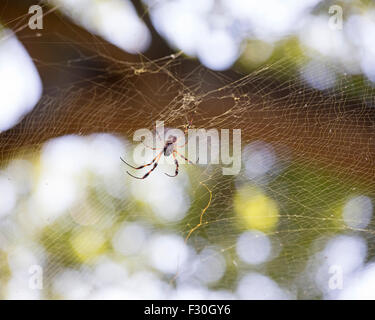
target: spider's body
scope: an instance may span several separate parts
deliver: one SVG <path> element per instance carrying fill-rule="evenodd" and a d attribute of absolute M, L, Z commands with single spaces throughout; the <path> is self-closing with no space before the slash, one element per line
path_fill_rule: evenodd
<path fill-rule="evenodd" d="M 167 157 L 171 155 L 173 156 L 176 167 L 175 171 L 175 175 L 170 175 L 166 173 L 165 174 L 171 177 L 174 177 L 178 175 L 179 169 L 179 164 L 176 155 L 178 155 L 182 158 L 190 163 L 193 163 L 177 151 L 177 147 L 182 147 L 186 145 L 186 143 L 182 146 L 177 146 L 177 140 L 178 140 L 176 136 L 170 135 L 167 140 L 166 140 L 163 148 L 155 158 L 149 163 L 138 167 L 134 167 L 129 164 L 124 160 L 121 158 L 122 161 L 129 166 L 137 170 L 149 166 L 153 164 L 153 166 L 149 171 L 145 173 L 143 177 L 137 177 L 127 172 L 129 175 L 137 179 L 145 179 L 157 166 L 161 156 L 163 155 Z M 157 150 L 157 148 L 156 148 L 152 148 L 150 149 Z"/>
<path fill-rule="evenodd" d="M 164 156 L 170 156 L 175 151 L 176 147 L 177 138 L 178 137 L 170 135 L 167 140 L 163 149 L 163 152 Z"/>

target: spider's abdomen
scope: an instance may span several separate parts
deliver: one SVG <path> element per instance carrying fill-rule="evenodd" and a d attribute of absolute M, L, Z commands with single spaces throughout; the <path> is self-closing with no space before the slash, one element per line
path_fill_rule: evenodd
<path fill-rule="evenodd" d="M 164 156 L 168 156 L 172 154 L 174 149 L 174 144 L 172 143 L 166 143 L 165 147 L 164 148 Z"/>

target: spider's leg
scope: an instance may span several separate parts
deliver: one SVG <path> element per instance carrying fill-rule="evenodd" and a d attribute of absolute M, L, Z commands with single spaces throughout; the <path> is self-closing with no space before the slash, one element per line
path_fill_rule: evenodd
<path fill-rule="evenodd" d="M 193 118 L 192 118 L 185 127 L 184 134 L 185 132 L 185 136 L 187 134 L 188 130 L 191 126 L 192 124 Z"/>
<path fill-rule="evenodd" d="M 175 150 L 172 154 L 175 161 L 176 168 L 175 171 L 175 175 L 170 175 L 166 173 L 165 173 L 167 176 L 174 177 L 178 175 L 179 169 L 179 164 L 175 155 Z"/>
<path fill-rule="evenodd" d="M 133 175 L 127 171 L 128 174 L 132 177 L 138 179 L 144 179 L 148 177 L 151 172 L 155 170 L 158 164 L 159 158 L 160 160 L 161 152 L 157 157 L 157 158 L 156 162 L 155 162 L 153 167 L 147 172 L 145 173 L 143 177 L 138 177 Z"/>
<path fill-rule="evenodd" d="M 177 151 L 175 151 L 180 157 L 187 161 L 189 162 L 187 163 L 193 164 L 194 164 L 194 163 L 184 156 Z M 198 162 L 199 158 L 197 158 L 196 163 Z"/>
<path fill-rule="evenodd" d="M 158 157 L 160 157 L 163 151 L 161 151 L 150 163 L 137 167 L 135 167 L 129 164 L 121 157 L 120 156 L 121 161 L 128 165 L 130 167 L 134 169 L 141 169 L 143 168 L 151 165 L 155 162 Z"/>

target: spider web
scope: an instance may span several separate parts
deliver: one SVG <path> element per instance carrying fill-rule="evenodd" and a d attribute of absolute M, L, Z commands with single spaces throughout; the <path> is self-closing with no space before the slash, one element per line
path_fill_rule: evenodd
<path fill-rule="evenodd" d="M 115 260 L 120 259 L 111 246 L 111 237 L 123 221 L 143 221 L 154 231 L 169 232 L 179 235 L 197 252 L 215 246 L 226 261 L 226 271 L 219 280 L 209 285 L 209 289 L 234 291 L 239 277 L 247 272 L 255 271 L 266 274 L 294 296 L 300 298 L 323 297 L 307 270 L 311 259 L 332 236 L 339 235 L 361 236 L 367 243 L 367 261 L 372 260 L 375 252 L 373 219 L 364 227 L 353 227 L 345 223 L 341 213 L 345 202 L 353 196 L 364 195 L 372 199 L 375 195 L 374 167 L 374 89 L 360 78 L 346 75 L 340 76 L 334 88 L 322 91 L 313 89 L 294 73 L 295 65 L 303 65 L 305 58 L 288 50 L 286 45 L 281 53 L 273 55 L 265 65 L 244 74 L 239 67 L 227 72 L 212 72 L 179 52 L 152 59 L 142 55 L 116 58 L 118 52 L 107 47 L 93 34 L 89 41 L 54 33 L 61 39 L 60 45 L 72 46 L 75 56 L 68 60 L 55 61 L 34 57 L 35 64 L 45 71 L 71 75 L 74 80 L 64 85 L 46 83 L 44 96 L 33 111 L 16 126 L 0 135 L 2 164 L 5 169 L 14 159 L 29 159 L 36 171 L 40 166 L 40 153 L 45 143 L 51 139 L 72 134 L 85 137 L 93 133 L 108 133 L 127 141 L 127 157 L 130 153 L 132 137 L 135 130 L 141 128 L 152 129 L 158 119 L 171 128 L 183 128 L 192 117 L 194 128 L 241 129 L 242 149 L 259 140 L 273 147 L 279 167 L 266 173 L 261 181 L 247 177 L 244 155 L 241 172 L 235 176 L 222 176 L 221 165 L 181 166 L 180 171 L 181 179 L 189 178 L 190 207 L 184 219 L 174 222 L 160 222 L 139 201 L 129 196 L 116 200 L 101 188 L 98 180 L 88 187 L 91 196 L 66 212 L 85 211 L 86 206 L 97 213 L 97 220 L 91 227 L 99 230 L 106 242 L 104 252 Z M 18 243 L 14 235 L 21 235 L 36 252 L 45 252 L 44 274 L 45 298 L 59 297 L 53 290 L 53 280 L 66 268 L 80 270 L 79 276 L 83 279 L 94 270 L 95 255 L 84 261 L 78 259 L 68 243 L 72 234 L 78 234 L 88 227 L 77 224 L 67 213 L 39 230 L 28 234 L 22 220 L 27 211 L 25 206 L 33 194 L 32 189 L 17 202 L 12 224 L 22 229 L 20 233 L 2 228 L 9 244 Z M 272 242 L 274 258 L 259 265 L 244 264 L 236 253 L 236 240 L 248 228 L 236 209 L 236 196 L 241 204 L 247 201 L 238 192 L 251 189 L 260 191 L 278 204 L 277 223 L 271 228 L 259 228 Z M 185 264 L 175 275 L 159 276 L 163 281 L 173 287 L 191 266 Z M 119 159 L 122 154 L 118 154 L 118 165 L 123 174 L 116 178 L 132 183 Z M 4 284 L 11 278 L 8 266 L 4 264 L 1 277 Z M 322 60 L 322 65 L 336 72 L 335 67 Z M 113 203 L 111 211 L 102 203 Z M 6 256 L 11 254 L 11 249 L 3 251 Z M 321 79 L 318 69 L 314 76 Z"/>

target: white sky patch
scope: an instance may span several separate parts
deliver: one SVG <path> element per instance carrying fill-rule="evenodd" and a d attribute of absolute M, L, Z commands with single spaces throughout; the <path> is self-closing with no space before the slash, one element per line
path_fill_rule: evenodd
<path fill-rule="evenodd" d="M 329 69 L 327 65 L 318 61 L 312 60 L 302 67 L 300 71 L 302 79 L 306 81 L 309 85 L 316 89 L 321 90 L 325 90 L 333 87 L 336 83 L 336 75 L 333 70 Z"/>
<path fill-rule="evenodd" d="M 17 198 L 17 191 L 16 186 L 11 180 L 4 176 L 0 176 L 0 195 L 1 193 L 0 200 L 0 218 L 6 215 L 11 213 L 11 212 L 14 208 L 16 204 Z"/>
<path fill-rule="evenodd" d="M 124 141 L 113 135 L 100 133 L 102 134 L 93 134 L 87 137 L 88 143 L 88 154 L 89 170 L 95 174 L 103 183 L 108 194 L 118 199 L 123 199 L 127 195 L 125 182 L 126 178 L 122 162 L 120 161 L 119 157 L 125 154 L 126 148 Z"/>
<path fill-rule="evenodd" d="M 263 233 L 259 231 L 246 231 L 239 236 L 237 240 L 236 246 L 236 250 L 239 257 L 245 262 L 249 264 L 260 264 L 265 262 L 270 258 L 272 248 L 271 243 L 268 237 Z"/>
<path fill-rule="evenodd" d="M 41 272 L 40 276 L 43 277 L 43 267 L 45 259 L 45 253 L 42 248 L 34 244 L 33 249 L 20 245 L 12 247 L 12 250 L 8 252 L 7 259 L 8 264 L 11 271 L 11 277 L 6 288 L 6 299 L 38 299 L 42 298 L 43 291 L 31 288 L 30 285 L 30 279 L 32 276 L 37 277 L 36 273 L 30 267 L 37 266 Z M 29 271 L 32 270 L 33 274 Z M 43 281 L 42 277 L 40 281 Z"/>
<path fill-rule="evenodd" d="M 51 173 L 51 174 L 46 173 L 40 178 L 34 200 L 37 204 L 36 208 L 41 210 L 36 212 L 49 222 L 52 222 L 73 205 L 79 199 L 79 189 L 77 184 L 73 180 L 58 174 Z"/>
<path fill-rule="evenodd" d="M 96 300 L 117 299 L 164 299 L 168 291 L 168 285 L 164 283 L 153 273 L 145 271 L 136 272 L 132 274 L 128 274 L 125 267 L 105 257 L 101 257 L 93 272 L 88 269 L 75 270 L 67 269 L 55 277 L 52 288 L 54 294 L 60 298 L 69 299 L 92 299 Z"/>
<path fill-rule="evenodd" d="M 246 275 L 240 279 L 236 291 L 237 295 L 240 299 L 253 300 L 265 300 L 284 299 L 288 299 L 290 298 L 289 294 L 279 287 L 279 286 L 275 281 L 268 277 L 262 274 L 253 272 Z"/>
<path fill-rule="evenodd" d="M 184 8 L 181 2 L 165 2 L 165 3 L 158 5 L 151 10 L 151 18 L 157 30 L 170 41 L 172 45 L 182 50 L 189 55 L 195 55 L 196 53 L 197 40 L 200 36 L 200 34 L 203 30 L 206 31 L 207 25 L 200 15 L 195 12 L 188 9 Z"/>
<path fill-rule="evenodd" d="M 207 67 L 216 70 L 223 70 L 232 66 L 239 56 L 241 49 L 241 43 L 246 39 L 259 39 L 272 44 L 284 37 L 296 35 L 307 50 L 306 54 L 313 58 L 318 52 L 349 74 L 357 74 L 363 71 L 370 80 L 375 81 L 375 66 L 373 62 L 375 54 L 373 37 L 375 26 L 374 20 L 375 10 L 369 10 L 360 16 L 353 15 L 344 21 L 343 30 L 337 30 L 330 27 L 328 22 L 331 17 L 328 12 L 317 15 L 312 11 L 322 0 L 281 0 L 224 0 L 216 3 L 211 0 L 197 1 L 178 0 L 174 1 L 161 0 L 157 1 L 149 0 L 144 0 L 150 11 L 151 20 L 159 33 L 169 41 L 171 45 L 189 55 L 195 56 Z M 311 70 L 306 69 L 305 80 L 316 89 L 324 90 L 333 86 L 336 78 L 332 72 L 324 72 L 315 73 Z"/>
<path fill-rule="evenodd" d="M 12 247 L 12 250 L 8 254 L 7 258 L 9 267 L 13 273 L 23 272 L 28 275 L 28 270 L 30 266 L 35 265 L 43 265 L 44 261 L 44 252 L 42 248 L 38 246 L 34 246 L 33 250 L 25 246 L 20 245 Z"/>
<path fill-rule="evenodd" d="M 225 272 L 226 268 L 226 264 L 224 256 L 220 253 L 217 249 L 208 247 L 202 250 L 199 254 L 196 261 L 195 270 L 195 275 L 202 283 L 207 284 L 213 283 L 221 279 Z"/>
<path fill-rule="evenodd" d="M 95 269 L 92 275 L 92 278 L 95 285 L 101 288 L 108 286 L 106 285 L 118 284 L 124 282 L 128 278 L 128 274 L 127 270 L 125 266 L 119 263 L 115 262 L 110 259 L 106 257 L 100 257 L 95 265 Z"/>
<path fill-rule="evenodd" d="M 86 194 L 87 188 L 98 183 L 103 183 L 108 194 L 118 198 L 124 198 L 126 195 L 125 183 L 126 179 L 125 173 L 121 170 L 121 164 L 120 157 L 125 151 L 125 145 L 122 140 L 109 134 L 94 134 L 89 136 L 83 136 L 71 135 L 59 137 L 51 140 L 46 143 L 42 151 L 41 158 L 41 172 L 33 199 L 34 214 L 38 214 L 47 223 L 51 222 L 76 204 L 78 200 L 83 198 Z"/>
<path fill-rule="evenodd" d="M 42 290 L 32 289 L 29 286 L 30 274 L 13 274 L 7 284 L 6 289 L 6 300 L 38 300 L 42 299 L 42 295 L 43 291 Z"/>
<path fill-rule="evenodd" d="M 140 299 L 165 299 L 169 293 L 170 289 L 169 284 L 160 280 L 159 275 L 153 272 L 144 270 L 138 271 L 128 272 L 126 261 L 118 262 L 113 260 L 108 256 L 102 256 L 97 259 L 94 267 L 83 268 L 78 271 L 69 270 L 68 275 L 60 275 L 58 283 L 55 280 L 54 289 L 55 291 L 63 294 L 65 298 L 72 295 L 68 290 L 69 288 L 73 289 L 73 295 L 80 296 L 86 299 L 102 300 L 113 299 L 129 300 Z M 73 284 L 75 277 L 78 279 L 77 283 Z M 64 285 L 64 280 L 69 283 Z"/>
<path fill-rule="evenodd" d="M 260 141 L 256 141 L 248 145 L 244 148 L 242 158 L 245 164 L 245 173 L 248 178 L 252 179 L 256 179 L 261 178 L 268 172 L 273 169 L 277 161 L 277 157 L 271 145 L 264 143 Z"/>
<path fill-rule="evenodd" d="M 118 174 L 120 170 L 119 167 L 119 154 L 124 153 L 125 151 L 124 143 L 118 138 L 112 135 L 108 134 L 94 134 L 89 136 L 88 135 L 89 160 L 90 166 L 92 171 L 99 175 L 103 175 L 104 176 L 114 174 Z"/>
<path fill-rule="evenodd" d="M 54 4 L 59 5 L 63 12 L 70 16 L 75 22 L 83 26 L 92 32 L 101 36 L 108 41 L 122 49 L 130 53 L 134 54 L 145 51 L 148 47 L 151 41 L 151 36 L 149 31 L 143 21 L 138 17 L 135 9 L 129 0 L 109 0 L 105 1 L 85 0 L 53 0 Z"/>
<path fill-rule="evenodd" d="M 332 286 L 332 277 L 336 276 L 342 278 L 343 287 L 346 284 L 352 273 L 361 268 L 365 260 L 367 253 L 367 244 L 363 238 L 356 236 L 339 235 L 329 240 L 324 249 L 315 255 L 316 270 L 315 273 L 315 282 L 317 286 L 326 297 L 334 298 L 337 294 L 338 288 Z"/>
<path fill-rule="evenodd" d="M 129 299 L 165 299 L 169 291 L 168 285 L 160 280 L 156 274 L 149 272 L 141 271 L 134 274 L 126 280 L 123 286 L 129 294 Z"/>
<path fill-rule="evenodd" d="M 223 70 L 229 68 L 237 59 L 239 55 L 239 46 L 240 42 L 236 40 L 228 30 L 228 23 L 231 23 L 230 18 L 223 14 L 212 15 L 213 1 L 209 0 L 203 1 L 193 1 L 180 0 L 175 2 L 163 1 L 155 3 L 151 1 L 144 1 L 149 3 L 151 18 L 155 27 L 171 44 L 189 55 L 197 56 L 204 65 L 214 70 Z"/>
<path fill-rule="evenodd" d="M 367 51 L 365 52 L 364 52 L 362 56 L 361 63 L 362 69 L 364 73 L 370 81 L 375 82 L 375 66 L 374 62 L 375 58 L 375 53 L 374 53 Z"/>
<path fill-rule="evenodd" d="M 172 299 L 181 300 L 198 300 L 207 299 L 208 291 L 206 287 L 201 286 L 197 286 L 185 284 L 184 285 L 178 286 L 177 289 L 170 298 Z"/>
<path fill-rule="evenodd" d="M 41 156 L 41 164 L 44 170 L 54 172 L 59 175 L 68 175 L 79 174 L 83 169 L 87 167 L 89 163 L 88 154 L 88 147 L 84 137 L 73 135 L 68 135 L 52 139 L 44 145 Z"/>
<path fill-rule="evenodd" d="M 74 204 L 82 193 L 80 194 L 80 188 L 74 177 L 82 173 L 84 169 L 88 165 L 87 160 L 87 146 L 83 137 L 70 135 L 57 138 L 51 140 L 46 143 L 42 151 L 41 158 L 41 163 L 42 171 L 37 186 L 34 199 L 36 211 L 42 218 L 50 222 L 57 218 Z"/>
<path fill-rule="evenodd" d="M 375 31 L 375 10 L 371 10 L 362 15 L 354 15 L 350 16 L 347 22 L 347 34 L 351 42 L 355 45 L 357 50 L 359 54 L 358 58 L 363 72 L 371 81 L 375 82 L 375 66 L 374 62 L 375 58 L 375 44 L 373 40 L 373 35 Z"/>
<path fill-rule="evenodd" d="M 347 236 L 341 235 L 343 236 L 338 236 L 329 241 L 326 247 L 323 252 L 326 259 L 326 263 L 329 265 L 338 265 L 342 267 L 345 273 L 349 273 L 353 271 L 357 268 L 363 263 L 365 258 L 367 254 L 367 246 L 365 241 L 361 237 Z"/>
<path fill-rule="evenodd" d="M 269 41 L 273 41 L 292 32 L 298 28 L 302 23 L 307 11 L 308 11 L 317 4 L 321 0 L 308 0 L 304 1 L 296 0 L 286 0 L 282 1 L 276 0 L 265 0 L 261 1 L 253 0 L 225 0 L 224 3 L 227 9 L 231 12 L 233 17 L 243 23 L 246 28 L 258 38 Z"/>
<path fill-rule="evenodd" d="M 365 196 L 358 196 L 349 200 L 345 205 L 343 209 L 343 218 L 345 222 L 349 227 L 358 228 L 365 228 L 370 222 L 372 217 L 373 211 L 373 207 L 372 202 L 370 198 Z"/>
<path fill-rule="evenodd" d="M 364 268 L 356 273 L 344 286 L 342 291 L 340 291 L 336 298 L 338 299 L 342 299 L 346 300 L 350 299 L 359 300 L 375 300 L 375 290 L 374 292 L 375 284 L 375 263 L 370 263 Z"/>
<path fill-rule="evenodd" d="M 375 57 L 375 47 L 372 35 L 375 31 L 375 25 L 374 20 L 375 14 L 375 10 L 369 10 L 362 15 L 352 14 L 344 21 L 343 30 L 334 30 L 328 27 L 327 23 L 329 16 L 325 15 L 305 17 L 306 23 L 299 33 L 299 40 L 309 48 L 314 49 L 309 53 L 312 58 L 317 52 L 330 59 L 332 63 L 339 65 L 340 68 L 351 74 L 358 74 L 362 71 L 371 81 L 375 81 L 375 67 L 373 62 Z"/>
<path fill-rule="evenodd" d="M 180 168 L 178 177 L 169 177 L 164 174 L 166 172 L 173 175 L 175 167 L 167 165 L 159 165 L 146 179 L 140 180 L 130 177 L 131 185 L 131 193 L 138 200 L 148 204 L 156 216 L 164 222 L 174 221 L 178 221 L 184 218 L 190 206 L 190 199 L 185 189 L 188 181 L 187 175 L 182 172 L 183 168 L 181 165 Z M 134 170 L 127 168 L 134 175 L 141 177 L 150 169 Z"/>
<path fill-rule="evenodd" d="M 200 61 L 206 66 L 211 69 L 216 70 L 224 70 L 230 68 L 237 59 L 239 55 L 239 44 L 233 37 L 230 33 L 225 30 L 214 30 L 216 31 L 201 32 L 201 37 L 198 41 L 197 50 L 197 55 Z"/>
<path fill-rule="evenodd" d="M 168 285 L 160 280 L 156 274 L 146 271 L 141 271 L 132 273 L 128 273 L 126 265 L 116 262 L 105 256 L 100 256 L 93 267 L 85 268 L 78 270 L 66 269 L 55 277 L 52 286 L 53 293 L 60 298 L 69 299 L 92 299 L 96 300 L 117 299 L 124 299 L 128 300 L 135 299 L 164 299 L 168 291 Z"/>
<path fill-rule="evenodd" d="M 8 30 L 2 30 L 0 33 L 0 101 L 1 105 L 0 110 L 0 131 L 6 130 L 17 124 L 26 114 L 32 110 L 40 98 L 42 93 L 42 84 L 38 73 L 30 57 L 25 49 L 15 36 Z"/>
<path fill-rule="evenodd" d="M 32 176 L 32 170 L 33 170 L 31 162 L 27 160 L 20 159 L 12 160 L 5 170 L 4 175 L 15 185 L 18 194 L 26 195 L 30 191 L 33 183 Z"/>
<path fill-rule="evenodd" d="M 207 300 L 232 300 L 236 299 L 235 295 L 231 292 L 226 290 L 218 290 L 216 291 L 209 291 L 207 296 Z"/>
<path fill-rule="evenodd" d="M 74 300 L 87 298 L 92 289 L 92 285 L 87 281 L 81 272 L 74 270 L 70 269 L 66 269 L 57 275 L 53 278 L 52 289 L 53 294 L 63 299 L 70 299 Z"/>
<path fill-rule="evenodd" d="M 131 292 L 122 286 L 117 284 L 112 284 L 107 286 L 106 286 L 96 290 L 90 294 L 87 298 L 87 299 L 98 300 L 129 300 L 134 299 L 134 292 Z"/>
<path fill-rule="evenodd" d="M 187 259 L 188 255 L 188 248 L 184 242 L 182 238 L 176 235 L 157 235 L 149 240 L 149 252 L 150 262 L 153 267 L 167 274 L 173 274 L 183 267 Z"/>
<path fill-rule="evenodd" d="M 299 39 L 301 43 L 322 54 L 329 57 L 334 58 L 347 59 L 345 56 L 355 54 L 355 52 L 352 52 L 347 38 L 342 30 L 334 30 L 330 28 L 328 24 L 329 19 L 328 12 L 327 15 L 321 15 L 317 16 L 313 15 L 306 17 L 307 22 L 306 23 L 305 28 L 301 29 L 299 33 Z"/>
<path fill-rule="evenodd" d="M 112 240 L 112 244 L 115 250 L 120 253 L 126 255 L 135 255 L 140 253 L 147 238 L 147 232 L 143 226 L 137 223 L 124 223 L 115 234 Z"/>

